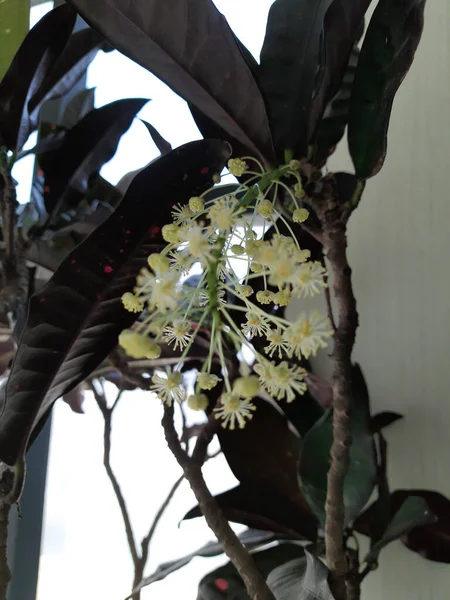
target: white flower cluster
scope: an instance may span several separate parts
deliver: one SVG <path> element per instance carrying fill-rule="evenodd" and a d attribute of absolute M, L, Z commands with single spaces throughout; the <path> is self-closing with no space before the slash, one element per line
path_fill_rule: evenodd
<path fill-rule="evenodd" d="M 163 341 L 182 352 L 178 365 L 164 376 L 154 374 L 152 388 L 164 403 L 183 402 L 186 396 L 180 369 L 198 332 L 207 326 L 210 337 L 209 354 L 196 380 L 195 393 L 188 398 L 189 407 L 204 410 L 209 402 L 204 390 L 210 390 L 223 380 L 225 389 L 215 414 L 226 428 L 244 427 L 247 420 L 251 419 L 255 408 L 254 399 L 263 387 L 273 398 L 290 402 L 305 391 L 305 371 L 288 360 L 294 358 L 309 357 L 326 346 L 332 332 L 329 320 L 316 311 L 302 315 L 293 323 L 263 310 L 260 305 L 286 306 L 295 298 L 305 298 L 319 293 L 324 288 L 326 272 L 320 263 L 309 260 L 311 252 L 301 248 L 288 222 L 274 202 L 280 185 L 289 192 L 294 205 L 293 219 L 299 222 L 307 219 L 308 211 L 298 206 L 296 198 L 301 196 L 301 179 L 290 164 L 268 173 L 248 171 L 246 163 L 239 158 L 229 161 L 229 170 L 239 177 L 245 172 L 249 179 L 233 194 L 205 201 L 204 195 L 190 198 L 187 204 L 175 206 L 172 213 L 173 222 L 162 227 L 162 235 L 167 244 L 162 252 L 150 255 L 147 268 L 142 269 L 133 292 L 125 293 L 122 299 L 126 310 L 137 312 L 147 309 L 148 315 L 135 329 L 122 332 L 118 342 L 131 357 L 157 359 L 161 351 L 158 342 Z M 230 382 L 224 354 L 224 339 L 230 340 L 238 350 L 245 344 L 254 350 L 251 340 L 256 337 L 266 340 L 264 355 L 257 352 L 254 373 Z M 194 265 L 200 265 L 202 274 L 196 287 L 183 285 L 182 281 Z M 263 233 L 272 227 L 274 234 L 268 239 L 258 239 L 254 224 L 256 219 L 264 221 Z M 212 373 L 211 369 L 215 356 L 221 364 L 221 377 Z M 292 191 L 281 179 L 286 175 L 297 178 Z M 264 283 L 264 289 L 254 293 L 251 282 L 257 278 Z M 245 322 L 239 328 L 233 317 L 238 312 L 245 313 Z M 278 228 L 282 221 L 291 235 L 282 235 Z M 273 355 L 283 362 L 276 364 Z"/>

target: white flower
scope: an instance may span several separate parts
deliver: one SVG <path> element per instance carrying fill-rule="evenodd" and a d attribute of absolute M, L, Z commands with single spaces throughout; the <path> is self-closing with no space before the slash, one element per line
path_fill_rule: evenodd
<path fill-rule="evenodd" d="M 297 394 L 301 395 L 306 391 L 307 386 L 304 380 L 307 373 L 304 369 L 295 365 L 290 365 L 285 361 L 277 365 L 273 362 L 258 363 L 254 366 L 254 370 L 258 373 L 261 382 L 271 396 L 278 400 L 286 399 L 288 403 L 292 402 L 295 398 Z"/>
<path fill-rule="evenodd" d="M 266 334 L 269 329 L 269 324 L 267 319 L 262 312 L 248 311 L 246 314 L 247 322 L 243 324 L 242 329 L 245 335 L 249 336 L 250 339 L 257 335 L 262 335 Z"/>
<path fill-rule="evenodd" d="M 217 375 L 206 373 L 200 373 L 197 378 L 197 382 L 200 388 L 204 390 L 210 390 L 214 388 L 221 379 Z"/>
<path fill-rule="evenodd" d="M 191 338 L 190 329 L 191 331 L 191 325 L 189 321 L 175 321 L 171 326 L 167 326 L 164 331 L 163 338 L 169 345 L 174 344 L 173 348 L 176 350 L 178 346 L 181 350 L 186 347 L 189 342 Z"/>
<path fill-rule="evenodd" d="M 288 353 L 289 348 L 285 341 L 283 337 L 283 330 L 279 327 L 276 329 L 271 329 L 267 334 L 267 341 L 270 341 L 269 345 L 264 348 L 264 350 L 271 358 L 276 350 L 280 359 L 283 356 L 282 351 Z"/>
<path fill-rule="evenodd" d="M 329 319 L 316 310 L 313 310 L 308 317 L 303 312 L 298 319 L 286 329 L 283 336 L 285 341 L 289 348 L 289 356 L 295 354 L 299 359 L 302 354 L 306 359 L 312 355 L 316 355 L 318 349 L 327 347 L 329 338 L 333 335 Z"/>
<path fill-rule="evenodd" d="M 122 302 L 125 309 L 130 312 L 141 312 L 144 308 L 144 303 L 143 299 L 135 295 L 130 292 L 127 292 L 122 295 Z"/>
<path fill-rule="evenodd" d="M 231 393 L 222 394 L 222 406 L 214 410 L 216 419 L 222 419 L 222 427 L 234 430 L 237 422 L 240 429 L 244 428 L 246 424 L 246 420 L 250 420 L 253 416 L 253 411 L 257 409 L 250 399 L 242 399 Z"/>
<path fill-rule="evenodd" d="M 211 261 L 213 257 L 213 253 L 216 248 L 215 244 L 211 242 L 209 230 L 205 230 L 203 226 L 201 224 L 197 225 L 188 226 L 182 228 L 180 235 L 181 240 L 187 243 L 187 248 L 190 254 L 196 259 L 203 262 L 207 262 Z"/>
<path fill-rule="evenodd" d="M 174 310 L 178 306 L 179 292 L 178 288 L 179 274 L 177 271 L 169 271 L 153 281 L 150 298 L 149 299 L 149 310 L 159 309 L 162 312 L 166 312 L 170 310 Z"/>
<path fill-rule="evenodd" d="M 293 292 L 299 297 L 311 297 L 317 294 L 320 294 L 321 288 L 323 288 L 327 285 L 324 279 L 326 271 L 319 261 L 303 263 L 297 267 L 294 277 L 292 278 Z"/>
<path fill-rule="evenodd" d="M 183 380 L 182 375 L 179 371 L 173 371 L 173 373 L 169 367 L 165 378 L 155 374 L 152 378 L 153 385 L 149 388 L 155 392 L 159 399 L 169 406 L 171 406 L 174 399 L 175 400 L 180 403 L 185 399 L 185 390 L 181 385 Z"/>
<path fill-rule="evenodd" d="M 155 341 L 148 336 L 126 328 L 119 336 L 119 344 L 125 351 L 128 356 L 138 359 L 144 358 L 153 359 L 159 358 L 162 349 L 155 343 Z"/>
<path fill-rule="evenodd" d="M 169 253 L 170 263 L 171 267 L 178 270 L 182 274 L 188 274 L 191 267 L 192 267 L 194 260 L 188 252 L 184 250 L 180 250 L 178 251 L 173 251 Z"/>
<path fill-rule="evenodd" d="M 193 214 L 189 205 L 176 204 L 173 208 L 171 212 L 173 219 L 175 223 L 180 223 L 184 222 L 189 221 Z"/>
<path fill-rule="evenodd" d="M 232 229 L 236 223 L 238 217 L 244 210 L 240 209 L 238 200 L 234 197 L 230 196 L 231 197 L 224 197 L 216 200 L 209 210 L 207 214 L 213 228 L 222 231 L 227 231 Z"/>

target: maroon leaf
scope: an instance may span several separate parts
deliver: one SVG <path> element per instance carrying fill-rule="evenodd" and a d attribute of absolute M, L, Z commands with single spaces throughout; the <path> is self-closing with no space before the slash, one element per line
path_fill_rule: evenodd
<path fill-rule="evenodd" d="M 67 42 L 72 32 L 76 18 L 76 12 L 68 5 L 64 4 L 45 15 L 29 33 L 19 49 L 9 69 L 0 83 L 0 144 L 4 145 L 9 149 L 17 152 L 21 150 L 32 130 L 32 124 L 30 120 L 27 106 L 28 102 L 40 87 L 52 68 Z"/>
<path fill-rule="evenodd" d="M 161 155 L 166 154 L 172 150 L 172 147 L 170 143 L 166 141 L 156 129 L 153 125 L 142 119 L 141 121 L 147 129 L 153 141 L 157 147 Z"/>
<path fill-rule="evenodd" d="M 122 293 L 133 288 L 135 278 L 150 252 L 161 249 L 164 244 L 160 232 L 163 225 L 169 221 L 172 206 L 204 191 L 212 185 L 212 176 L 223 168 L 230 154 L 228 144 L 217 140 L 203 140 L 184 145 L 152 163 L 135 178 L 117 210 L 68 256 L 42 290 L 31 298 L 27 323 L 19 345 L 6 388 L 0 419 L 0 459 L 9 464 L 14 464 L 24 452 L 31 432 L 55 401 L 87 377 L 115 347 L 119 333 L 132 325 L 137 315 L 125 311 L 121 302 Z"/>
<path fill-rule="evenodd" d="M 72 35 L 63 51 L 55 63 L 50 72 L 37 91 L 31 98 L 28 105 L 33 127 L 37 127 L 39 116 L 39 111 L 44 102 L 61 97 L 73 88 L 73 87 L 85 73 L 87 68 L 95 57 L 98 51 L 105 43 L 102 37 L 95 31 L 89 28 L 85 28 Z"/>
<path fill-rule="evenodd" d="M 262 95 L 226 21 L 210 0 L 164 0 L 132 0 L 69 0 L 92 27 L 96 29 L 120 51 L 156 75 L 187 101 L 193 104 L 210 119 L 258 156 L 272 157 L 272 142 Z"/>

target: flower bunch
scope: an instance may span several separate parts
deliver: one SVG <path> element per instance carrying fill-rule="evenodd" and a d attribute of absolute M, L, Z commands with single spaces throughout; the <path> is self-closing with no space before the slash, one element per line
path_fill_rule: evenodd
<path fill-rule="evenodd" d="M 292 221 L 301 222 L 307 219 L 308 211 L 297 204 L 302 194 L 301 181 L 294 164 L 289 164 L 267 173 L 259 163 L 260 172 L 250 171 L 243 159 L 231 159 L 228 164 L 230 172 L 239 177 L 245 173 L 248 180 L 234 191 L 209 201 L 207 192 L 173 208 L 173 221 L 162 228 L 162 235 L 167 244 L 161 252 L 149 255 L 147 267 L 142 269 L 137 279 L 135 289 L 122 297 L 124 308 L 135 313 L 147 309 L 146 317 L 132 330 L 126 330 L 119 336 L 119 343 L 129 355 L 135 358 L 159 358 L 161 351 L 159 343 L 163 341 L 181 352 L 178 365 L 164 375 L 153 375 L 151 388 L 164 403 L 183 402 L 186 394 L 180 369 L 199 331 L 207 328 L 210 337 L 209 354 L 196 378 L 194 393 L 186 400 L 192 409 L 205 409 L 209 402 L 205 393 L 223 381 L 224 389 L 216 415 L 227 428 L 244 427 L 256 408 L 254 401 L 263 387 L 273 398 L 290 402 L 306 390 L 305 373 L 292 359 L 308 358 L 326 345 L 332 333 L 328 318 L 315 311 L 303 313 L 293 322 L 263 310 L 260 305 L 286 306 L 295 298 L 305 298 L 319 293 L 325 286 L 326 271 L 321 264 L 310 260 L 310 251 L 301 248 L 283 211 L 277 208 L 276 201 L 280 187 L 285 189 L 292 201 Z M 231 382 L 226 364 L 224 348 L 230 341 L 238 351 L 244 346 L 250 346 L 256 357 L 252 375 L 247 364 L 242 365 L 246 375 Z M 195 287 L 183 283 L 194 266 L 200 267 L 201 275 Z M 255 351 L 252 338 L 262 338 L 266 343 L 263 354 Z M 212 373 L 213 357 L 218 357 L 221 367 L 220 376 Z M 238 312 L 244 313 L 245 319 L 240 327 L 232 316 Z M 251 284 L 258 277 L 264 287 L 255 293 Z M 282 180 L 286 176 L 295 177 L 296 183 L 290 187 Z M 281 221 L 290 235 L 282 235 L 278 227 Z M 274 233 L 269 237 L 265 234 L 269 229 Z M 281 362 L 276 365 L 274 354 Z"/>

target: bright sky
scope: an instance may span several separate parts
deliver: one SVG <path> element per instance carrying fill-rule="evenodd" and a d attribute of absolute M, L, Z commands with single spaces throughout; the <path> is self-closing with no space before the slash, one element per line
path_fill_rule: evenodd
<path fill-rule="evenodd" d="M 76 415 L 63 403 L 57 403 L 54 412 L 42 553 L 38 596 L 39 600 L 98 600 L 122 600 L 130 591 L 132 568 L 117 504 L 102 465 L 102 418 L 92 398 L 87 397 L 84 416 Z M 126 497 L 138 540 L 145 534 L 154 515 L 180 471 L 167 449 L 160 424 L 161 408 L 158 401 L 141 392 L 125 394 L 115 414 L 113 429 L 113 465 Z M 89 70 L 88 87 L 96 87 L 96 106 L 124 97 L 144 97 L 152 100 L 139 115 L 152 123 L 174 147 L 200 137 L 184 102 L 153 76 L 116 52 L 109 54 L 100 53 Z M 201 518 L 178 526 L 185 512 L 196 503 L 187 485 L 183 484 L 155 535 L 146 572 L 151 573 L 158 564 L 185 555 L 213 537 Z M 216 0 L 216 5 L 224 13 L 235 32 L 252 53 L 258 57 L 264 34 L 267 15 L 272 0 Z M 129 171 L 142 167 L 157 156 L 157 151 L 143 125 L 136 121 L 121 141 L 117 154 L 103 169 L 103 175 L 115 184 Z M 225 560 L 196 558 L 175 574 L 143 591 L 141 599 L 164 600 L 171 598 L 195 599 L 200 578 Z M 234 486 L 235 481 L 223 458 L 219 457 L 207 464 L 204 470 L 207 481 L 214 494 Z M 43 11 L 34 7 L 32 18 L 36 21 Z M 14 175 L 25 179 L 26 167 Z M 21 196 L 26 200 L 26 187 L 23 183 Z"/>

